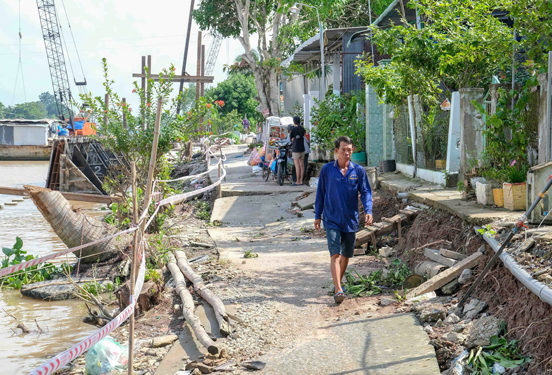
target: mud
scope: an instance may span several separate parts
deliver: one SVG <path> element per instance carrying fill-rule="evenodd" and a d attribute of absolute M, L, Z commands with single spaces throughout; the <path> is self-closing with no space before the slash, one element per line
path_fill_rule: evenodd
<path fill-rule="evenodd" d="M 548 374 L 552 373 L 552 306 L 543 302 L 534 294 L 527 289 L 499 262 L 489 273 L 474 293 L 474 297 L 487 301 L 489 308 L 489 313 L 506 321 L 507 325 L 507 338 L 519 340 L 519 346 L 523 352 L 532 356 L 533 360 L 530 364 L 529 370 L 527 374 L 534 375 Z M 490 252 L 480 261 L 479 270 L 490 260 L 492 253 Z M 459 298 L 465 293 L 470 284 L 467 284 L 459 294 Z"/>

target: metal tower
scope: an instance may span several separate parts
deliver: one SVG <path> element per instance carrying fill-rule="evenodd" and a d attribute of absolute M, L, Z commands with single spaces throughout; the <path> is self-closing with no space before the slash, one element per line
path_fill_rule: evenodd
<path fill-rule="evenodd" d="M 223 38 L 220 34 L 216 33 L 210 47 L 207 59 L 206 60 L 205 71 L 205 75 L 208 76 L 212 75 L 219 52 L 222 44 Z M 208 83 L 207 86 L 211 86 Z"/>
<path fill-rule="evenodd" d="M 39 15 L 47 56 L 52 82 L 54 95 L 60 116 L 62 120 L 68 119 L 72 124 L 73 118 L 70 102 L 72 98 L 62 44 L 62 40 L 54 0 L 37 0 Z"/>

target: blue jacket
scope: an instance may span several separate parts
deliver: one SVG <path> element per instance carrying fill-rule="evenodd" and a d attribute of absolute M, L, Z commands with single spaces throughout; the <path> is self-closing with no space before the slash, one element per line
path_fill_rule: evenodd
<path fill-rule="evenodd" d="M 365 213 L 372 214 L 372 192 L 364 168 L 351 162 L 349 164 L 347 173 L 343 176 L 336 160 L 323 166 L 320 173 L 316 195 L 315 206 L 315 219 L 323 219 L 325 229 L 334 229 L 343 232 L 357 232 L 359 227 L 358 194 L 360 193 L 361 201 L 364 207 Z"/>

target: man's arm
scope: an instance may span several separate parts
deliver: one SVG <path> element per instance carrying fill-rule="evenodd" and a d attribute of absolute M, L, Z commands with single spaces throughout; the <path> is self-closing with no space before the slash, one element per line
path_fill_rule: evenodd
<path fill-rule="evenodd" d="M 370 185 L 368 181 L 366 173 L 364 169 L 361 169 L 361 173 L 360 179 L 359 190 L 361 198 L 361 201 L 363 205 L 365 213 L 372 215 L 372 193 Z"/>
<path fill-rule="evenodd" d="M 320 229 L 320 222 L 324 208 L 324 204 L 325 190 L 326 189 L 325 182 L 326 177 L 324 168 L 321 172 L 319 178 L 316 194 L 315 205 L 315 229 Z"/>

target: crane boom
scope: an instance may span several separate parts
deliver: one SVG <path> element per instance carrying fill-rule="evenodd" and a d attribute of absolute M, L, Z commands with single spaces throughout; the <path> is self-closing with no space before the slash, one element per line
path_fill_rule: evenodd
<path fill-rule="evenodd" d="M 206 62 L 205 69 L 205 75 L 209 76 L 212 75 L 215 65 L 221 46 L 223 39 L 221 35 L 217 33 L 214 38 L 211 44 Z M 206 84 L 209 86 L 211 84 Z"/>
<path fill-rule="evenodd" d="M 52 82 L 54 96 L 61 120 L 69 120 L 72 125 L 73 120 L 73 115 L 70 102 L 72 98 L 63 49 L 61 34 L 54 0 L 37 0 L 39 16 Z"/>

